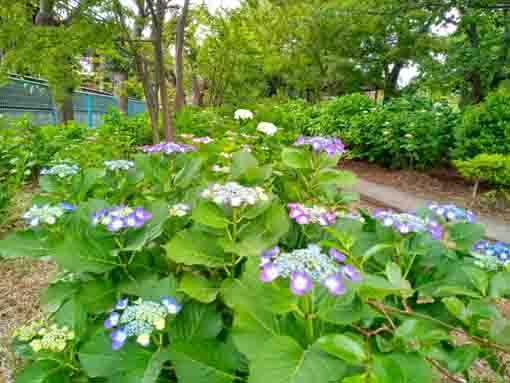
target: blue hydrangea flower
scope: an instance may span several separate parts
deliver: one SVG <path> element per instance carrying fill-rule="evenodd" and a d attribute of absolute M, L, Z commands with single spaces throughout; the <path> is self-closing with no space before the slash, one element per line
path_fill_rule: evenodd
<path fill-rule="evenodd" d="M 185 153 L 197 150 L 194 146 L 186 144 L 182 144 L 171 142 L 162 143 L 153 145 L 143 146 L 141 150 L 146 153 L 163 153 L 167 154 L 178 153 Z"/>
<path fill-rule="evenodd" d="M 428 205 L 428 209 L 434 213 L 437 217 L 442 219 L 448 222 L 459 222 L 476 223 L 476 215 L 472 211 L 458 207 L 453 204 L 439 204 L 433 203 Z"/>
<path fill-rule="evenodd" d="M 36 227 L 42 224 L 53 225 L 57 222 L 58 218 L 62 217 L 66 212 L 75 210 L 76 208 L 72 205 L 66 203 L 62 203 L 56 206 L 46 205 L 33 205 L 28 211 L 24 213 L 22 217 L 26 222 L 29 226 Z"/>
<path fill-rule="evenodd" d="M 505 267 L 510 265 L 510 244 L 499 242 L 491 242 L 487 240 L 483 240 L 476 243 L 471 250 L 471 255 L 477 259 L 477 264 L 482 267 L 491 270 L 495 270 L 501 267 Z"/>
<path fill-rule="evenodd" d="M 117 302 L 113 311 L 112 310 L 104 323 L 105 329 L 114 329 L 110 335 L 112 342 L 112 349 L 117 350 L 121 348 L 130 337 L 135 337 L 137 343 L 144 347 L 148 347 L 150 344 L 151 334 L 156 331 L 161 331 L 165 329 L 167 317 L 170 315 L 175 315 L 179 313 L 181 309 L 181 305 L 172 297 L 163 297 L 160 302 L 152 301 L 145 301 L 139 299 L 130 304 L 127 298 L 122 299 Z"/>
<path fill-rule="evenodd" d="M 63 163 L 64 164 L 59 164 L 51 167 L 42 169 L 40 173 L 42 175 L 49 175 L 56 176 L 60 178 L 65 178 L 73 176 L 79 172 L 81 168 L 77 165 L 71 165 Z"/>
<path fill-rule="evenodd" d="M 201 197 L 212 201 L 217 204 L 232 207 L 240 207 L 244 205 L 253 205 L 260 201 L 266 201 L 270 199 L 268 195 L 261 187 L 245 187 L 236 182 L 229 182 L 225 184 L 212 184 L 201 193 Z"/>
<path fill-rule="evenodd" d="M 315 283 L 321 284 L 328 289 L 331 294 L 338 295 L 345 293 L 344 279 L 354 282 L 361 280 L 361 273 L 352 266 L 343 264 L 346 259 L 345 255 L 339 252 L 337 249 L 331 248 L 328 254 L 323 253 L 321 248 L 315 244 L 310 244 L 307 248 L 295 250 L 289 253 L 281 252 L 278 246 L 261 254 L 260 273 L 260 279 L 262 282 L 269 283 L 279 278 L 286 278 L 290 279 L 290 287 L 292 292 L 296 295 L 302 295 L 312 289 Z"/>
<path fill-rule="evenodd" d="M 400 233 L 400 234 L 405 235 L 412 233 L 428 232 L 434 239 L 439 240 L 442 238 L 442 227 L 438 222 L 428 219 L 423 219 L 415 215 L 406 213 L 402 214 L 379 209 L 374 212 L 374 218 L 378 220 L 383 226 L 392 227 Z"/>
<path fill-rule="evenodd" d="M 133 161 L 125 160 L 112 160 L 108 161 L 104 161 L 104 164 L 106 168 L 112 171 L 114 171 L 121 170 L 126 171 L 134 167 L 135 165 Z"/>
<path fill-rule="evenodd" d="M 102 209 L 94 213 L 92 217 L 92 225 L 102 225 L 112 232 L 117 232 L 123 229 L 130 228 L 139 228 L 145 225 L 145 223 L 152 219 L 152 214 L 146 210 L 140 207 L 136 208 L 132 208 L 127 206 L 119 206 L 107 209 Z"/>
<path fill-rule="evenodd" d="M 323 226 L 327 226 L 332 225 L 336 223 L 337 215 L 336 211 L 329 211 L 325 208 L 320 206 L 308 206 L 297 203 L 288 203 L 289 213 L 289 217 L 294 220 L 301 225 L 306 225 L 312 223 L 317 223 Z"/>

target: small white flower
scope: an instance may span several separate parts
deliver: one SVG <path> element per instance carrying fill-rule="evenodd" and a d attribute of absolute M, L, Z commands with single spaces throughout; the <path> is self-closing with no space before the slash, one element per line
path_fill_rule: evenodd
<path fill-rule="evenodd" d="M 211 169 L 212 169 L 213 172 L 220 173 L 228 173 L 230 172 L 230 168 L 228 167 L 224 167 L 217 165 L 213 165 Z"/>
<path fill-rule="evenodd" d="M 269 136 L 273 136 L 278 130 L 278 129 L 274 124 L 266 122 L 260 122 L 257 127 L 257 131 L 259 131 Z"/>
<path fill-rule="evenodd" d="M 253 119 L 254 116 L 252 112 L 248 110 L 244 109 L 240 109 L 235 111 L 234 118 L 237 120 L 249 120 Z"/>

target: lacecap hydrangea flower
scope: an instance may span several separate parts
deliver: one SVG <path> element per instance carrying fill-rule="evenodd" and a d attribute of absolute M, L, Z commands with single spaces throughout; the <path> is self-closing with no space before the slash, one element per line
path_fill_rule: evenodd
<path fill-rule="evenodd" d="M 424 219 L 412 214 L 399 214 L 391 211 L 379 210 L 374 211 L 374 218 L 378 220 L 383 226 L 392 227 L 401 234 L 404 235 L 411 233 L 418 233 L 429 232 L 434 239 L 439 240 L 442 238 L 442 227 L 438 222 L 428 219 Z"/>
<path fill-rule="evenodd" d="M 259 201 L 265 201 L 269 200 L 269 197 L 263 189 L 259 187 L 245 187 L 236 182 L 229 182 L 225 184 L 212 184 L 201 193 L 201 197 L 205 199 L 211 200 L 217 204 L 220 205 L 232 207 L 239 207 L 243 205 L 253 205 Z"/>
<path fill-rule="evenodd" d="M 290 287 L 292 292 L 296 295 L 303 295 L 313 288 L 315 283 L 322 284 L 332 295 L 342 295 L 346 292 L 345 281 L 357 282 L 361 280 L 361 273 L 352 266 L 344 264 L 346 256 L 335 248 L 331 248 L 327 254 L 322 252 L 321 247 L 315 244 L 310 244 L 307 248 L 295 250 L 289 253 L 281 252 L 280 247 L 275 247 L 261 255 L 261 268 L 260 279 L 264 282 L 269 283 L 278 278 L 286 278 L 290 279 Z"/>
<path fill-rule="evenodd" d="M 41 170 L 40 174 L 43 175 L 51 175 L 56 176 L 60 178 L 65 178 L 73 176 L 79 172 L 81 168 L 77 165 L 62 164 L 58 164 L 49 168 L 45 168 Z"/>
<path fill-rule="evenodd" d="M 216 164 L 211 167 L 211 170 L 216 173 L 230 173 L 230 167 L 226 166 L 223 167 L 219 165 Z"/>
<path fill-rule="evenodd" d="M 104 164 L 106 168 L 112 171 L 122 170 L 126 171 L 134 167 L 135 165 L 133 161 L 125 160 L 111 160 L 109 161 L 104 161 Z"/>
<path fill-rule="evenodd" d="M 102 225 L 112 232 L 117 232 L 126 228 L 140 228 L 148 221 L 152 219 L 152 214 L 148 211 L 141 207 L 133 208 L 126 206 L 117 206 L 117 207 L 101 209 L 93 214 L 92 221 L 92 225 Z"/>
<path fill-rule="evenodd" d="M 510 263 L 510 244 L 499 242 L 492 242 L 485 240 L 483 240 L 476 243 L 471 250 L 471 255 L 477 259 L 477 264 L 482 267 L 491 270 L 495 270 L 501 267 L 507 267 Z"/>
<path fill-rule="evenodd" d="M 141 150 L 146 153 L 163 153 L 167 154 L 178 153 L 185 153 L 193 151 L 197 151 L 195 147 L 191 145 L 171 142 L 162 143 L 153 145 L 142 146 Z"/>
<path fill-rule="evenodd" d="M 113 331 L 110 335 L 112 342 L 112 349 L 117 350 L 121 348 L 130 337 L 136 337 L 136 342 L 145 347 L 149 346 L 151 334 L 156 330 L 161 331 L 166 327 L 166 320 L 169 315 L 177 315 L 181 309 L 181 305 L 177 303 L 176 299 L 172 297 L 164 297 L 159 301 L 145 301 L 139 299 L 130 304 L 128 298 L 121 299 L 110 313 L 104 323 L 104 327 Z"/>
<path fill-rule="evenodd" d="M 48 205 L 33 205 L 28 211 L 24 213 L 22 217 L 27 223 L 29 226 L 36 227 L 42 224 L 54 225 L 57 222 L 58 218 L 62 217 L 65 213 L 76 210 L 75 206 L 66 202 L 63 202 L 55 206 Z"/>
<path fill-rule="evenodd" d="M 60 352 L 64 351 L 69 341 L 75 338 L 74 332 L 67 327 L 59 327 L 55 324 L 48 325 L 41 321 L 35 321 L 28 325 L 18 328 L 14 333 L 14 337 L 21 342 L 28 343 L 34 352 L 44 351 L 55 352 Z"/>
<path fill-rule="evenodd" d="M 207 136 L 203 136 L 205 137 L 197 137 L 192 139 L 193 144 L 194 143 L 203 144 L 208 144 L 214 142 L 214 139 L 211 138 Z"/>
<path fill-rule="evenodd" d="M 306 225 L 312 223 L 317 223 L 323 226 L 328 226 L 336 223 L 337 213 L 334 211 L 328 211 L 326 208 L 318 206 L 308 206 L 297 203 L 288 203 L 289 213 L 289 217 L 294 220 L 301 225 Z"/>
<path fill-rule="evenodd" d="M 448 222 L 459 222 L 476 223 L 476 215 L 472 211 L 458 207 L 453 204 L 437 204 L 433 203 L 428 205 L 428 209 L 434 213 L 438 217 Z"/>
<path fill-rule="evenodd" d="M 315 136 L 311 137 L 305 136 L 301 136 L 292 144 L 295 146 L 311 146 L 312 150 L 316 152 L 324 152 L 332 157 L 338 154 L 339 155 L 343 154 L 346 150 L 345 151 L 345 146 L 341 140 L 337 138 L 333 137 L 329 137 Z"/>
<path fill-rule="evenodd" d="M 257 131 L 261 132 L 269 136 L 272 136 L 277 133 L 278 129 L 274 124 L 266 122 L 263 122 L 259 123 L 256 129 L 257 129 Z"/>
<path fill-rule="evenodd" d="M 244 109 L 239 109 L 235 111 L 234 116 L 235 120 L 249 120 L 253 119 L 254 116 L 252 112 L 248 110 Z"/>
<path fill-rule="evenodd" d="M 191 206 L 190 206 L 186 204 L 180 203 L 172 206 L 169 211 L 170 215 L 173 216 L 182 217 L 188 215 L 191 211 Z"/>

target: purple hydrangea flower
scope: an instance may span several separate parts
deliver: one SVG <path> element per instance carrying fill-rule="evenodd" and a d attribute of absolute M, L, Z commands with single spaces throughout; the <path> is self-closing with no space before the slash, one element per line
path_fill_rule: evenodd
<path fill-rule="evenodd" d="M 346 292 L 346 288 L 343 282 L 343 275 L 340 273 L 336 273 L 338 274 L 331 275 L 326 278 L 322 281 L 323 286 L 327 288 L 331 294 L 336 295 L 341 295 L 345 293 Z"/>
<path fill-rule="evenodd" d="M 384 210 L 378 209 L 374 211 L 374 218 L 378 220 L 384 227 L 392 227 L 402 235 L 406 235 L 410 233 L 426 232 L 430 233 L 433 239 L 440 240 L 442 237 L 442 227 L 438 223 L 427 218 L 425 219 L 419 217 L 413 214 L 400 214 Z"/>
<path fill-rule="evenodd" d="M 161 299 L 162 304 L 167 308 L 168 312 L 172 314 L 176 314 L 180 312 L 182 308 L 182 306 L 177 302 L 175 298 L 166 296 Z"/>
<path fill-rule="evenodd" d="M 313 288 L 313 284 L 312 280 L 309 275 L 305 272 L 294 272 L 291 276 L 290 288 L 295 295 L 302 295 L 304 294 Z"/>
<path fill-rule="evenodd" d="M 142 146 L 141 150 L 146 153 L 163 153 L 167 154 L 178 153 L 184 153 L 194 151 L 196 151 L 196 148 L 194 146 L 186 144 L 182 144 L 171 142 L 162 143 L 153 145 Z"/>
<path fill-rule="evenodd" d="M 331 248 L 329 252 L 329 255 L 334 258 L 339 262 L 345 262 L 346 258 L 346 255 L 342 253 L 335 248 Z"/>
<path fill-rule="evenodd" d="M 58 206 L 63 209 L 67 211 L 71 211 L 71 212 L 76 210 L 77 208 L 76 206 L 64 201 L 65 202 L 61 202 Z"/>
<path fill-rule="evenodd" d="M 481 240 L 474 244 L 470 254 L 477 259 L 477 264 L 482 267 L 492 270 L 507 266 L 510 262 L 510 244 L 499 242 L 493 242 L 485 240 Z"/>
<path fill-rule="evenodd" d="M 108 209 L 102 209 L 94 213 L 92 219 L 92 224 L 96 225 L 100 224 L 106 227 L 110 232 L 118 232 L 126 228 L 139 228 L 152 218 L 152 214 L 141 207 L 137 208 L 131 208 L 127 206 L 119 206 Z"/>
<path fill-rule="evenodd" d="M 271 282 L 280 276 L 277 266 L 272 263 L 266 263 L 262 266 L 260 276 L 260 280 L 267 283 Z"/>
<path fill-rule="evenodd" d="M 428 209 L 432 211 L 435 215 L 444 220 L 448 222 L 459 222 L 476 223 L 476 215 L 472 211 L 458 207 L 453 204 L 439 204 L 433 203 L 428 205 Z"/>
<path fill-rule="evenodd" d="M 343 266 L 342 271 L 343 275 L 347 277 L 350 281 L 355 282 L 359 282 L 361 279 L 361 273 L 357 270 L 351 265 L 347 265 Z"/>
<path fill-rule="evenodd" d="M 116 303 L 115 308 L 117 310 L 124 310 L 127 306 L 129 302 L 129 299 L 127 298 L 123 298 Z"/>
<path fill-rule="evenodd" d="M 301 146 L 308 145 L 312 147 L 313 151 L 318 152 L 324 151 L 327 155 L 332 157 L 338 154 L 340 155 L 346 152 L 345 146 L 341 140 L 337 138 L 333 137 L 325 137 L 319 136 L 309 137 L 301 136 L 294 142 L 294 146 Z"/>
<path fill-rule="evenodd" d="M 312 223 L 318 223 L 322 226 L 328 226 L 336 223 L 337 213 L 333 211 L 328 211 L 326 208 L 318 206 L 308 206 L 297 203 L 288 203 L 289 213 L 289 217 L 294 220 L 301 225 L 306 225 Z"/>

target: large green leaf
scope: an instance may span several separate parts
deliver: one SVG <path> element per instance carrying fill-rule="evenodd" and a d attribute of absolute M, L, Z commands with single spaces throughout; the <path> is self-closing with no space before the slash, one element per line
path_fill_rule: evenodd
<path fill-rule="evenodd" d="M 251 169 L 256 169 L 258 166 L 258 162 L 254 156 L 250 153 L 245 151 L 240 151 L 234 153 L 232 157 L 231 173 L 234 178 L 238 178 L 242 176 Z"/>
<path fill-rule="evenodd" d="M 317 344 L 322 350 L 351 364 L 362 364 L 367 358 L 365 350 L 364 341 L 361 337 L 356 336 L 352 334 L 348 335 L 340 334 L 332 334 L 321 337 L 317 340 Z"/>
<path fill-rule="evenodd" d="M 456 244 L 457 248 L 462 250 L 469 251 L 475 243 L 484 238 L 485 234 L 485 229 L 483 225 L 479 224 L 459 223 L 448 226 L 448 239 Z"/>
<path fill-rule="evenodd" d="M 510 296 L 510 272 L 504 272 L 499 272 L 495 274 L 492 278 L 490 282 L 490 286 L 489 291 L 491 297 L 496 298 L 501 298 Z"/>
<path fill-rule="evenodd" d="M 270 382 L 287 383 L 304 383 L 315 382 L 319 383 L 336 382 L 340 380 L 346 373 L 347 369 L 345 364 L 340 360 L 329 355 L 320 349 L 316 344 L 311 346 L 307 349 L 303 349 L 294 339 L 286 336 L 276 336 L 261 342 L 256 354 L 250 360 L 250 368 L 249 383 L 266 383 Z"/>
<path fill-rule="evenodd" d="M 68 237 L 65 241 L 56 248 L 53 254 L 55 261 L 62 267 L 72 272 L 83 272 L 100 273 L 110 271 L 118 266 L 118 261 L 115 257 L 111 255 L 112 248 L 107 247 L 104 243 L 90 241 L 85 238 L 80 239 Z"/>
<path fill-rule="evenodd" d="M 231 257 L 224 254 L 223 250 L 215 244 L 213 238 L 209 235 L 200 232 L 189 230 L 185 230 L 174 236 L 170 242 L 165 245 L 165 249 L 168 257 L 177 263 L 181 263 L 187 265 L 202 265 L 212 267 L 222 267 L 231 262 Z"/>
<path fill-rule="evenodd" d="M 162 370 L 165 363 L 170 360 L 170 352 L 166 349 L 162 349 L 153 354 L 144 373 L 143 380 L 139 383 L 157 383 Z"/>
<path fill-rule="evenodd" d="M 203 225 L 219 229 L 223 229 L 227 227 L 229 223 L 229 221 L 224 212 L 220 207 L 213 202 L 209 201 L 201 200 L 193 209 L 192 213 L 192 217 L 194 221 Z"/>
<path fill-rule="evenodd" d="M 190 186 L 195 178 L 199 175 L 203 163 L 203 159 L 197 156 L 192 157 L 188 159 L 184 167 L 176 174 L 174 182 L 178 187 L 182 188 L 186 188 Z"/>
<path fill-rule="evenodd" d="M 190 341 L 173 343 L 170 349 L 170 358 L 175 366 L 177 378 L 180 383 L 229 383 L 233 381 L 234 377 L 234 373 L 239 367 L 239 360 L 237 355 L 230 345 L 214 340 L 197 339 Z"/>
<path fill-rule="evenodd" d="M 160 279 L 159 279 L 157 275 L 146 275 L 139 279 L 127 281 L 118 287 L 123 294 L 127 294 L 135 296 L 148 300 L 159 300 L 165 296 L 175 296 L 177 292 L 177 281 L 173 275 Z"/>
<path fill-rule="evenodd" d="M 48 255 L 49 251 L 49 247 L 47 243 L 47 233 L 42 230 L 29 230 L 25 231 L 20 231 L 11 233 L 5 238 L 0 241 L 0 256 L 7 257 L 42 257 Z"/>
<path fill-rule="evenodd" d="M 87 281 L 81 284 L 79 292 L 79 300 L 83 305 L 87 312 L 93 314 L 97 314 L 109 311 L 113 306 L 116 300 L 116 288 L 111 280 L 97 279 Z"/>
<path fill-rule="evenodd" d="M 261 282 L 259 276 L 260 271 L 257 259 L 249 259 L 246 265 L 246 269 L 241 278 L 225 280 L 222 286 L 222 294 L 227 305 L 234 308 L 239 307 L 246 311 L 254 311 L 262 309 L 271 311 L 275 313 L 283 313 L 292 311 L 297 303 L 297 299 L 283 281 L 276 281 L 270 284 Z"/>
<path fill-rule="evenodd" d="M 207 305 L 196 302 L 189 302 L 184 305 L 182 310 L 174 321 L 171 326 L 171 335 L 174 340 L 184 341 L 196 338 L 215 338 L 223 328 L 223 321 L 220 313 L 216 310 L 214 305 Z"/>
<path fill-rule="evenodd" d="M 117 380 L 130 376 L 133 378 L 128 382 L 141 382 L 148 364 L 152 356 L 152 352 L 132 342 L 128 342 L 119 350 L 114 351 L 111 347 L 111 340 L 109 334 L 103 331 L 99 331 L 86 343 L 79 349 L 79 357 L 82 368 L 89 377 L 116 377 Z"/>
<path fill-rule="evenodd" d="M 127 243 L 124 249 L 131 251 L 140 251 L 146 245 L 160 236 L 163 231 L 163 226 L 165 222 L 169 217 L 167 203 L 160 201 L 155 201 L 145 208 L 152 213 L 152 219 L 145 224 L 142 228 L 134 231 L 128 232 Z"/>
<path fill-rule="evenodd" d="M 391 353 L 392 354 L 373 355 L 373 369 L 376 383 L 429 383 L 435 381 L 435 375 L 430 365 L 421 357 L 417 354 Z"/>
<path fill-rule="evenodd" d="M 357 182 L 357 178 L 352 172 L 348 171 L 343 171 L 332 169 L 326 169 L 321 172 L 318 178 L 319 185 L 324 186 L 334 185 L 335 186 L 345 188 L 349 188 Z"/>
<path fill-rule="evenodd" d="M 70 371 L 67 369 L 63 369 L 59 363 L 53 360 L 44 359 L 40 359 L 26 366 L 16 377 L 16 383 L 66 383 L 71 382 L 70 375 Z"/>
<path fill-rule="evenodd" d="M 66 301 L 71 298 L 74 294 L 79 285 L 78 283 L 64 282 L 57 282 L 59 283 L 50 284 L 47 289 L 44 290 L 41 295 L 41 302 L 43 306 L 45 312 L 49 313 L 53 313 L 57 311 L 62 305 Z"/>
<path fill-rule="evenodd" d="M 54 316 L 55 322 L 62 326 L 66 326 L 73 330 L 78 338 L 85 333 L 87 324 L 87 313 L 84 306 L 80 301 L 76 295 L 61 306 Z"/>
<path fill-rule="evenodd" d="M 185 293 L 198 301 L 205 303 L 210 303 L 214 301 L 216 297 L 219 292 L 219 285 L 216 281 L 209 279 L 205 278 L 204 276 L 191 273 L 187 273 L 182 276 L 179 287 L 179 290 Z"/>
<path fill-rule="evenodd" d="M 389 281 L 384 278 L 375 275 L 369 274 L 364 274 L 362 280 L 359 284 L 359 294 L 364 298 L 383 298 L 389 295 L 410 295 L 412 292 L 412 290 L 405 288 L 401 288 L 393 286 Z"/>
<path fill-rule="evenodd" d="M 290 168 L 297 169 L 310 169 L 313 165 L 311 156 L 310 152 L 301 149 L 291 148 L 284 148 L 282 152 L 282 161 L 285 166 Z"/>
<path fill-rule="evenodd" d="M 364 314 L 364 310 L 362 302 L 355 294 L 350 285 L 346 294 L 339 296 L 333 296 L 329 294 L 327 295 L 320 301 L 317 314 L 322 320 L 336 324 L 343 325 L 348 325 L 361 320 Z"/>

